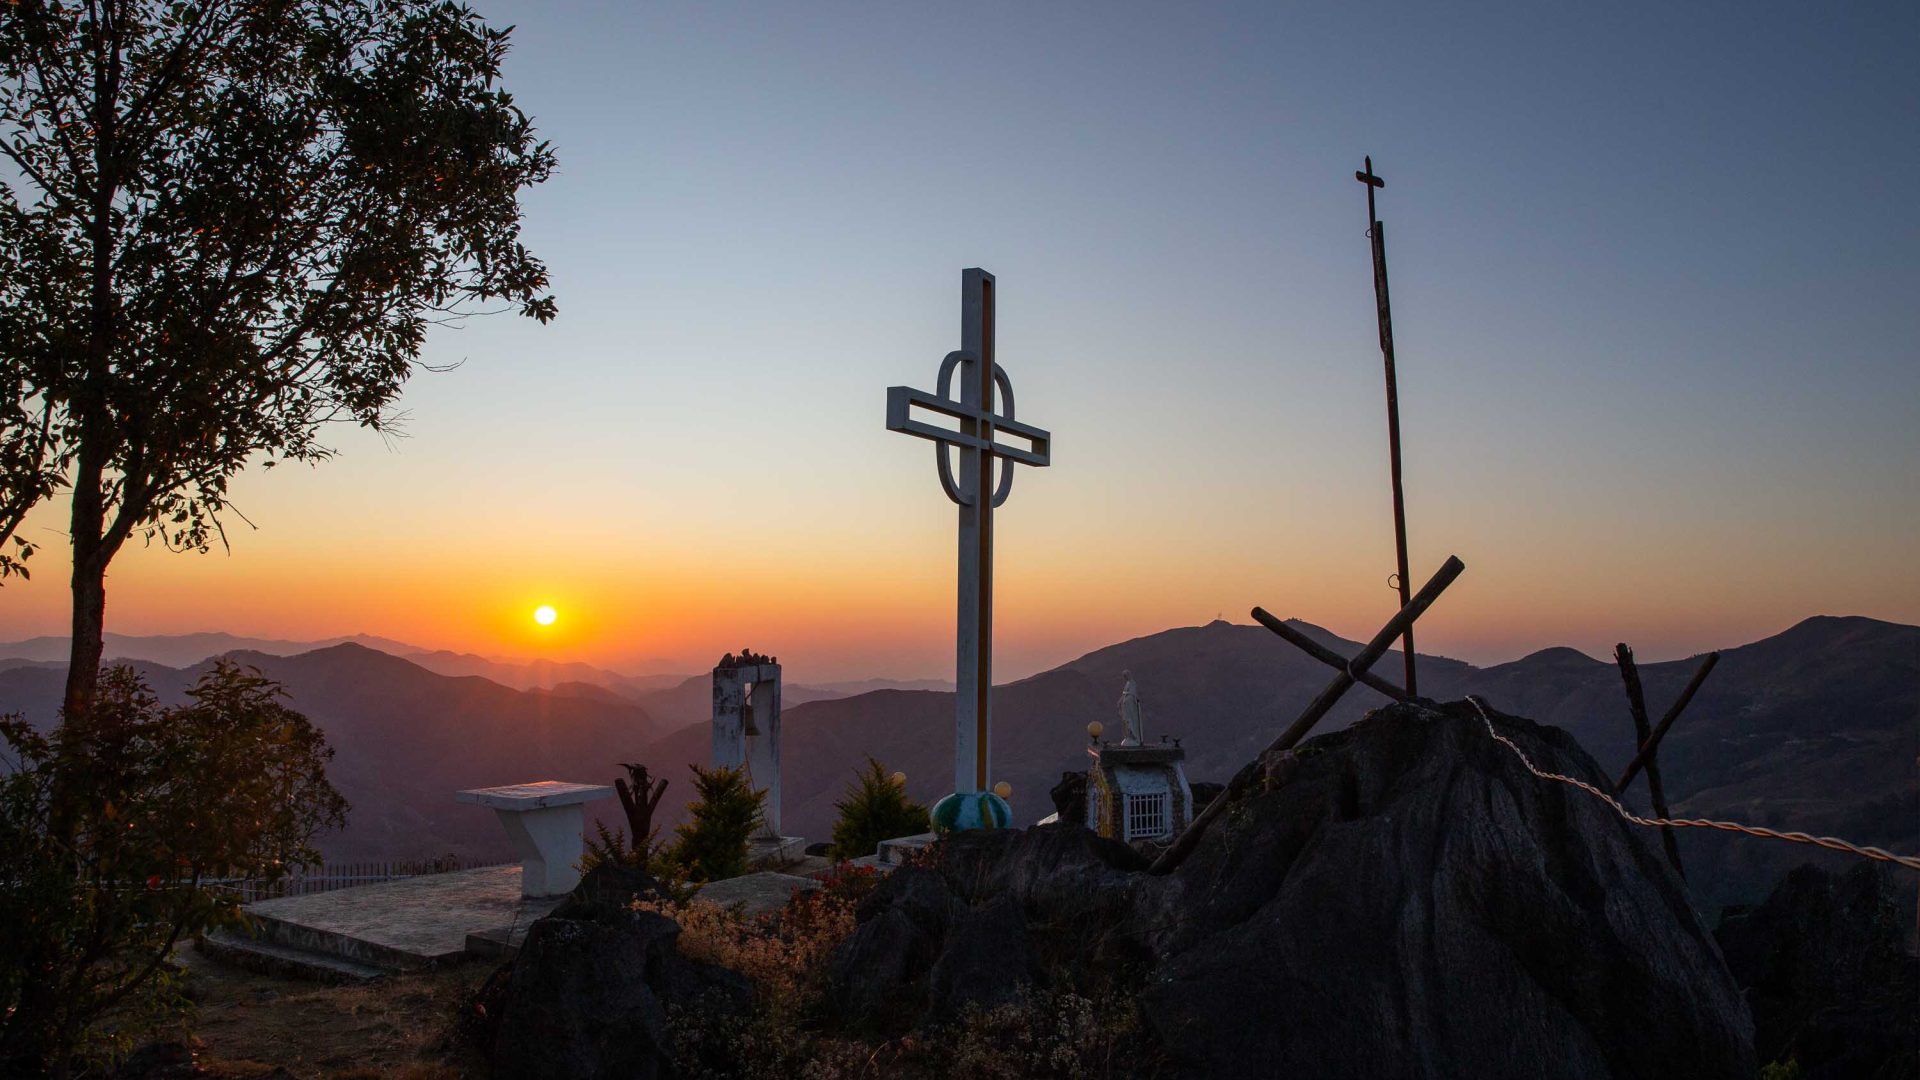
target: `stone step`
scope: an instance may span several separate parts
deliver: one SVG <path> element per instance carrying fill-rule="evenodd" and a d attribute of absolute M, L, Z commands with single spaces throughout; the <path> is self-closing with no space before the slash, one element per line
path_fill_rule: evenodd
<path fill-rule="evenodd" d="M 423 971 L 458 962 L 466 956 L 464 939 L 450 948 L 409 950 L 341 932 L 294 922 L 261 910 L 264 905 L 256 904 L 247 908 L 255 940 L 301 952 L 330 957 L 361 966 L 390 971 Z"/>
<path fill-rule="evenodd" d="M 772 871 L 783 870 L 804 859 L 805 838 L 780 836 L 781 837 L 759 836 L 750 840 L 748 861 L 751 869 L 758 871 Z"/>
<path fill-rule="evenodd" d="M 876 855 L 880 861 L 891 866 L 901 866 L 911 855 L 923 849 L 935 840 L 935 834 L 930 832 L 881 841 L 877 848 Z"/>
<path fill-rule="evenodd" d="M 196 938 L 195 951 L 219 962 L 261 974 L 335 984 L 365 983 L 387 977 L 393 972 L 383 968 L 256 938 L 229 929 L 219 929 Z"/>
<path fill-rule="evenodd" d="M 526 928 L 499 928 L 468 933 L 465 940 L 466 952 L 468 956 L 499 960 L 509 960 L 516 956 L 526 936 Z"/>

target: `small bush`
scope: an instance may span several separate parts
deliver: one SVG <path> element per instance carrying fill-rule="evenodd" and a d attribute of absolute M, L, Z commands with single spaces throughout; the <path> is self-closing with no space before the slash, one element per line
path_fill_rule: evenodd
<path fill-rule="evenodd" d="M 693 764 L 695 801 L 689 804 L 690 820 L 675 828 L 676 840 L 666 856 L 676 875 L 696 884 L 740 876 L 748 871 L 749 846 L 754 832 L 763 824 L 765 791 L 755 791 L 744 769 L 715 768 L 710 770 Z"/>
<path fill-rule="evenodd" d="M 856 770 L 855 780 L 846 788 L 846 797 L 835 804 L 839 815 L 832 831 L 832 856 L 837 859 L 846 860 L 874 854 L 878 845 L 885 840 L 928 832 L 931 827 L 927 809 L 907 798 L 902 786 L 891 778 L 877 760 L 868 755 L 865 767 Z"/>
<path fill-rule="evenodd" d="M 1102 1002 L 1072 993 L 1034 994 L 990 1009 L 972 1007 L 964 1011 L 958 1024 L 938 1032 L 924 1048 L 928 1060 L 939 1062 L 950 1075 L 993 1080 L 1037 1080 L 1044 1077 L 1065 1080 L 1114 1076 L 1123 1045 L 1134 1036 L 1138 1018 L 1129 1003 L 1115 998 Z"/>

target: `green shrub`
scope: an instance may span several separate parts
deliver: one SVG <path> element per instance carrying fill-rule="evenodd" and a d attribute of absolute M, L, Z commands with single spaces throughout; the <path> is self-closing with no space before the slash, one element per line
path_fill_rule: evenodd
<path fill-rule="evenodd" d="M 691 882 L 702 883 L 740 876 L 747 872 L 750 840 L 763 821 L 766 792 L 754 790 L 744 769 L 716 768 L 709 770 L 693 764 L 695 799 L 689 806 L 690 820 L 675 829 L 676 840 L 666 856 L 679 876 Z"/>
<path fill-rule="evenodd" d="M 832 831 L 832 856 L 844 860 L 873 854 L 881 841 L 928 832 L 931 826 L 927 808 L 908 800 L 902 785 L 893 780 L 878 761 L 869 755 L 863 768 L 857 769 L 855 779 L 846 790 L 846 797 L 835 804 L 838 816 Z"/>
<path fill-rule="evenodd" d="M 669 846 L 660 840 L 657 827 L 641 845 L 630 844 L 624 828 L 608 829 L 603 822 L 595 821 L 596 836 L 586 838 L 579 869 L 583 877 L 597 866 L 606 865 L 643 869 L 653 876 L 664 896 L 683 904 L 691 900 L 695 888 L 686 881 L 683 868 L 674 859 Z"/>
<path fill-rule="evenodd" d="M 206 929 L 237 921 L 238 897 L 208 884 L 211 878 L 253 878 L 270 884 L 298 867 L 319 862 L 312 837 L 345 822 L 346 804 L 324 775 L 332 751 L 309 721 L 283 703 L 281 687 L 222 660 L 189 691 L 187 704 L 163 708 L 139 676 L 125 666 L 103 670 L 91 708 L 43 735 L 16 718 L 0 718 L 0 741 L 10 753 L 0 768 L 0 1074 L 25 1076 L 62 1071 L 77 1056 L 108 1055 L 181 1011 L 168 956 L 178 943 Z M 97 1022 L 111 1009 L 118 1043 L 95 1040 Z"/>

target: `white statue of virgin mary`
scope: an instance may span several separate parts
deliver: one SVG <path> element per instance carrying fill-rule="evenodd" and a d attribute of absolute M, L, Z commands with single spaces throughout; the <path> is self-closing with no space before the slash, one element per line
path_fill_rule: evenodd
<path fill-rule="evenodd" d="M 1125 734 L 1121 746 L 1138 746 L 1143 744 L 1144 730 L 1138 691 L 1130 671 L 1123 671 L 1124 685 L 1118 704 Z"/>

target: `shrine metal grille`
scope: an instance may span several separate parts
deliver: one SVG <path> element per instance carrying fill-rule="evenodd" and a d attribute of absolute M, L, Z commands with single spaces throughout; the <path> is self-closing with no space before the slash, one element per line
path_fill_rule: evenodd
<path fill-rule="evenodd" d="M 1169 832 L 1168 797 L 1165 793 L 1136 794 L 1128 793 L 1125 802 L 1125 839 L 1130 841 L 1137 838 L 1157 838 Z"/>

